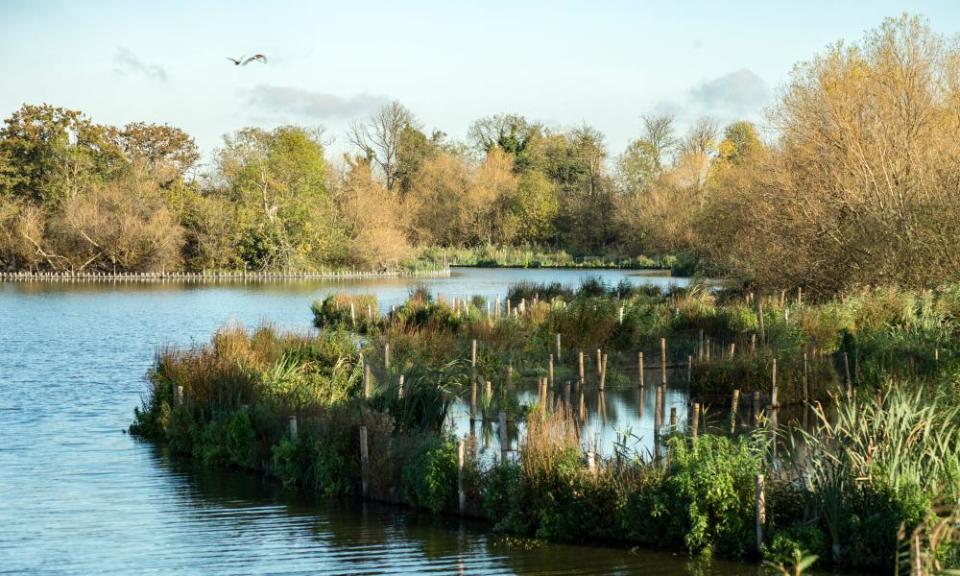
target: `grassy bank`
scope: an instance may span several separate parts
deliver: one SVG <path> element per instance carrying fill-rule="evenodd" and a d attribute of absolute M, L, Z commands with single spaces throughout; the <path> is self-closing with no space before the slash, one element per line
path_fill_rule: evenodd
<path fill-rule="evenodd" d="M 821 564 L 892 572 L 898 551 L 911 551 L 897 537 L 919 528 L 918 560 L 935 560 L 923 550 L 934 547 L 941 563 L 957 560 L 938 527 L 938 511 L 960 494 L 960 374 L 954 362 L 957 310 L 952 290 L 921 294 L 874 290 L 818 305 L 777 296 L 717 295 L 697 288 L 672 292 L 588 284 L 574 293 L 557 286 L 515 286 L 504 302 L 465 301 L 435 302 L 422 290 L 388 315 L 379 314 L 374 297 L 331 297 L 313 307 L 318 333 L 289 334 L 266 327 L 250 332 L 232 328 L 219 331 L 206 346 L 162 350 L 150 375 L 151 390 L 131 430 L 167 444 L 171 450 L 211 463 L 255 470 L 329 497 L 364 496 L 439 513 L 463 513 L 489 519 L 497 531 L 561 542 L 596 542 L 662 547 L 737 558 L 756 558 L 757 476 L 765 475 L 766 518 L 762 540 L 763 557 L 776 563 L 816 554 Z M 655 367 L 660 337 L 667 338 L 671 363 L 695 356 L 690 386 L 696 391 L 730 390 L 716 380 L 791 354 L 819 358 L 833 376 L 813 386 L 818 397 L 836 399 L 807 432 L 779 430 L 770 422 L 733 435 L 665 428 L 658 457 L 635 451 L 623 441 L 612 454 L 596 454 L 583 448 L 579 410 L 566 402 L 521 406 L 511 401 L 512 379 L 545 377 L 547 354 L 555 352 L 556 334 L 561 334 L 561 351 L 555 367 L 557 380 L 574 379 L 576 389 L 599 385 L 600 374 L 591 368 L 579 382 L 576 351 L 602 349 L 608 356 L 607 386 L 638 385 L 628 366 L 645 349 Z M 477 437 L 456 438 L 445 425 L 453 397 L 468 395 L 477 379 L 495 382 L 497 409 L 510 414 L 502 434 L 524 428 L 516 450 L 492 463 L 477 457 Z M 793 439 L 787 460 L 772 457 L 770 436 L 777 431 Z M 849 388 L 835 368 L 844 351 L 858 359 Z M 718 359 L 730 343 L 738 344 L 733 355 Z M 760 377 L 753 385 L 769 393 L 768 383 Z"/>
<path fill-rule="evenodd" d="M 649 270 L 675 270 L 678 275 L 689 276 L 687 262 L 675 256 L 650 257 L 644 256 L 630 256 L 611 254 L 575 255 L 563 250 L 532 247 L 523 247 L 486 245 L 477 247 L 432 247 L 419 250 L 418 260 L 434 265 L 443 265 L 483 267 L 558 268 L 628 269 Z"/>

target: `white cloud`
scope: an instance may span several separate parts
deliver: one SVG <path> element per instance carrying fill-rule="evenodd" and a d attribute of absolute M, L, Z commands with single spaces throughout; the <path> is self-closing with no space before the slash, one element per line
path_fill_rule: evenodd
<path fill-rule="evenodd" d="M 118 47 L 114 57 L 114 73 L 122 76 L 142 74 L 149 78 L 162 82 L 166 82 L 168 78 L 167 72 L 162 66 L 145 62 L 128 48 L 121 46 Z"/>
<path fill-rule="evenodd" d="M 361 93 L 348 97 L 344 97 L 329 93 L 312 91 L 290 86 L 258 85 L 247 92 L 249 105 L 257 108 L 261 112 L 274 116 L 293 116 L 318 120 L 348 118 L 367 113 L 386 103 L 386 98 L 366 93 Z"/>
<path fill-rule="evenodd" d="M 705 82 L 691 90 L 690 97 L 692 102 L 702 107 L 707 114 L 720 116 L 756 114 L 769 102 L 771 93 L 769 88 L 765 81 L 753 72 L 747 69 L 742 69 Z"/>

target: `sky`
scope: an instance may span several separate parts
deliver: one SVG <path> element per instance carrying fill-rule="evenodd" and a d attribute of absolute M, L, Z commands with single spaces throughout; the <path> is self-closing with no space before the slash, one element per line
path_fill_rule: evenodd
<path fill-rule="evenodd" d="M 168 123 L 188 131 L 209 158 L 225 134 L 247 126 L 273 127 L 284 123 L 324 128 L 333 154 L 347 150 L 346 128 L 387 102 L 397 100 L 412 110 L 428 133 L 437 128 L 455 139 L 463 139 L 472 120 L 496 113 L 518 113 L 557 129 L 588 125 L 603 131 L 612 156 L 640 133 L 642 114 L 673 113 L 682 127 L 705 115 L 722 124 L 741 118 L 763 123 L 763 113 L 787 82 L 792 68 L 837 41 L 856 42 L 886 17 L 908 12 L 925 16 L 936 31 L 951 37 L 960 33 L 960 2 L 954 1 L 676 1 L 483 1 L 367 0 L 360 2 L 236 1 L 84 1 L 0 0 L 0 113 L 4 118 L 25 103 L 46 103 L 81 110 L 98 123 L 121 125 L 134 121 Z M 236 67 L 226 58 L 265 53 L 269 62 Z"/>

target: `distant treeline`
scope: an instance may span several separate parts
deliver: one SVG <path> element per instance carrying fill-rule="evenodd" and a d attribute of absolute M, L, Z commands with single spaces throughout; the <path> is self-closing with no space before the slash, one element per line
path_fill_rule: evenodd
<path fill-rule="evenodd" d="M 121 128 L 95 124 L 80 112 L 49 106 L 22 106 L 0 128 L 0 269 L 137 271 L 222 269 L 305 270 L 341 266 L 384 268 L 398 265 L 425 247 L 531 246 L 573 254 L 624 257 L 676 255 L 702 269 L 767 287 L 803 287 L 811 293 L 828 293 L 867 283 L 931 287 L 960 273 L 960 48 L 932 31 L 921 18 L 906 16 L 886 21 L 857 44 L 839 43 L 796 68 L 768 115 L 770 136 L 763 139 L 751 123 L 737 122 L 723 128 L 704 118 L 680 136 L 670 116 L 643 116 L 641 135 L 616 157 L 610 157 L 601 133 L 587 126 L 561 131 L 513 114 L 494 115 L 473 122 L 465 142 L 453 141 L 437 130 L 428 133 L 408 108 L 393 102 L 351 128 L 347 136 L 353 150 L 333 164 L 326 156 L 321 133 L 300 127 L 247 128 L 226 136 L 210 168 L 200 170 L 198 149 L 190 135 L 172 126 L 134 123 Z"/>

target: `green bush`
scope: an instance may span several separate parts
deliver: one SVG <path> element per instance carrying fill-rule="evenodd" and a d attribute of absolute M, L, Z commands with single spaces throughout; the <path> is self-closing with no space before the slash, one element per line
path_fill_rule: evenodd
<path fill-rule="evenodd" d="M 435 437 L 429 439 L 403 468 L 402 475 L 402 491 L 405 501 L 412 506 L 425 509 L 435 514 L 455 504 L 457 491 L 457 446 L 451 439 L 444 437 Z"/>

